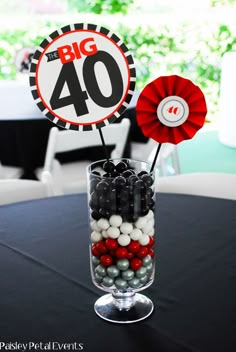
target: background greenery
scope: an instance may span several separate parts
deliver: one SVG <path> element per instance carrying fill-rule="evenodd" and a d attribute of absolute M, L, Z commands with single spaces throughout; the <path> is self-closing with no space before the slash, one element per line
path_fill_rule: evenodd
<path fill-rule="evenodd" d="M 136 89 L 140 90 L 149 82 L 161 75 L 178 74 L 190 79 L 202 88 L 206 96 L 209 110 L 208 119 L 210 120 L 217 114 L 219 97 L 221 66 L 221 59 L 224 53 L 236 49 L 236 23 L 219 19 L 213 21 L 209 17 L 202 20 L 199 26 L 199 22 L 189 21 L 185 19 L 179 21 L 165 20 L 158 23 L 139 23 L 133 20 L 134 16 L 130 18 L 128 14 L 130 10 L 134 9 L 135 2 L 131 0 L 87 0 L 83 1 L 67 0 L 69 13 L 80 12 L 79 21 L 77 16 L 76 22 L 83 22 L 81 13 L 93 12 L 97 15 L 96 22 L 88 20 L 92 23 L 102 23 L 120 36 L 127 45 L 134 56 L 137 73 Z M 0 29 L 0 79 L 15 79 L 17 75 L 14 60 L 16 52 L 24 46 L 37 46 L 44 38 L 58 27 L 65 25 L 65 19 L 35 17 L 33 26 L 29 27 L 27 22 L 20 28 Z M 213 8 L 224 5 L 229 7 L 234 5 L 235 0 L 210 0 Z M 112 20 L 107 16 L 112 14 Z"/>

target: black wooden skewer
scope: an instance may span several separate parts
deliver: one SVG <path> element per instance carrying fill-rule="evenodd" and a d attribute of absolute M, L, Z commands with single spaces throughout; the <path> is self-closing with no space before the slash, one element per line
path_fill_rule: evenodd
<path fill-rule="evenodd" d="M 151 174 L 155 166 L 157 160 L 158 154 L 159 154 L 162 143 L 159 143 L 158 147 L 157 148 L 155 156 L 150 170 L 150 172 Z"/>
<path fill-rule="evenodd" d="M 99 130 L 100 137 L 102 142 L 104 153 L 107 160 L 109 163 L 109 155 L 106 144 L 105 143 L 104 137 L 102 132 L 101 128 L 97 129 Z"/>

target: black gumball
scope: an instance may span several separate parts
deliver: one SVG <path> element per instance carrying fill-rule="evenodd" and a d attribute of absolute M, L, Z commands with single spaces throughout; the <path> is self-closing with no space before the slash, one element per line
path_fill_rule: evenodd
<path fill-rule="evenodd" d="M 103 217 L 105 218 L 109 218 L 111 214 L 111 211 L 107 209 L 104 208 L 100 208 L 99 210 L 99 214 Z"/>
<path fill-rule="evenodd" d="M 128 185 L 132 186 L 136 183 L 135 182 L 139 180 L 138 176 L 131 174 L 133 175 L 130 175 L 127 181 Z"/>
<path fill-rule="evenodd" d="M 116 171 L 113 171 L 110 176 L 112 177 L 110 178 L 117 178 L 115 177 L 120 176 L 120 173 Z"/>
<path fill-rule="evenodd" d="M 118 163 L 115 168 L 118 173 L 122 173 L 123 171 L 127 170 L 127 164 L 123 161 L 122 161 Z"/>
<path fill-rule="evenodd" d="M 96 190 L 100 192 L 105 192 L 109 190 L 109 183 L 104 180 L 103 180 L 99 182 L 96 187 Z"/>
<path fill-rule="evenodd" d="M 94 192 L 94 190 L 95 190 L 97 185 L 100 181 L 100 179 L 96 178 L 92 178 L 90 181 L 90 193 Z"/>
<path fill-rule="evenodd" d="M 141 176 L 141 180 L 149 187 L 153 184 L 153 178 L 148 174 L 144 174 Z"/>
<path fill-rule="evenodd" d="M 123 174 L 121 175 L 127 179 L 131 176 L 134 175 L 132 171 L 133 170 L 126 170 L 122 173 Z"/>
<path fill-rule="evenodd" d="M 113 162 L 109 161 L 105 161 L 107 162 L 104 162 L 103 166 L 103 170 L 107 173 L 111 173 L 115 170 L 115 166 Z"/>
<path fill-rule="evenodd" d="M 149 210 L 149 209 L 147 206 L 146 208 L 142 208 L 141 211 L 141 216 L 144 216 L 148 214 Z"/>
<path fill-rule="evenodd" d="M 111 200 L 109 198 L 102 196 L 100 196 L 99 199 L 99 206 L 106 209 L 109 209 L 111 204 Z"/>
<path fill-rule="evenodd" d="M 153 209 L 155 204 L 154 200 L 151 198 L 148 204 L 148 207 L 151 209 Z"/>
<path fill-rule="evenodd" d="M 154 193 L 154 191 L 150 188 L 149 187 L 146 191 L 146 195 L 150 198 L 153 197 Z"/>
<path fill-rule="evenodd" d="M 137 181 L 136 181 L 134 185 L 135 189 L 138 190 L 139 190 L 143 193 L 145 190 L 146 192 L 146 184 L 141 179 Z"/>
<path fill-rule="evenodd" d="M 94 210 L 91 212 L 91 217 L 96 220 L 98 220 L 102 217 L 100 213 L 98 212 L 100 211 Z"/>
<path fill-rule="evenodd" d="M 112 186 L 114 186 L 116 188 L 122 188 L 122 185 L 123 187 L 126 183 L 126 179 L 125 178 L 121 176 L 117 176 L 112 182 Z"/>
<path fill-rule="evenodd" d="M 142 171 L 138 173 L 138 175 L 141 179 L 141 175 L 142 176 L 146 174 L 148 174 L 148 172 L 146 171 Z"/>
<path fill-rule="evenodd" d="M 93 192 L 90 197 L 89 204 L 89 205 L 92 209 L 96 209 L 98 207 L 99 203 L 99 198 L 96 192 Z"/>

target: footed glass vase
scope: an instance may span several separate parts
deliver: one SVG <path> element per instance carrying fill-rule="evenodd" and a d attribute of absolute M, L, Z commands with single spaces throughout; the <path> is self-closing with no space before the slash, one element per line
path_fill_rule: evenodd
<path fill-rule="evenodd" d="M 151 300 L 139 292 L 150 286 L 154 279 L 155 268 L 154 261 L 154 227 L 155 223 L 154 216 L 155 195 L 154 184 L 154 173 L 150 173 L 150 165 L 144 162 L 127 159 L 103 160 L 92 163 L 87 167 L 88 187 L 88 198 L 90 222 L 90 264 L 92 280 L 95 286 L 108 293 L 99 298 L 95 303 L 94 308 L 97 315 L 108 321 L 118 323 L 131 323 L 145 319 L 152 313 L 154 306 Z"/>

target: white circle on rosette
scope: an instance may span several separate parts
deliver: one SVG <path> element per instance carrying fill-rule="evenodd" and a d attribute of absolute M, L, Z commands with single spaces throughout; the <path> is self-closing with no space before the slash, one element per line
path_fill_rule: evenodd
<path fill-rule="evenodd" d="M 169 96 L 165 98 L 159 103 L 159 104 L 157 108 L 157 115 L 160 121 L 160 122 L 169 127 L 176 127 L 182 125 L 187 119 L 189 115 L 189 108 L 187 102 L 182 98 L 178 96 Z"/>
<path fill-rule="evenodd" d="M 36 75 L 36 84 L 39 95 L 43 104 L 53 115 L 66 122 L 77 124 L 95 124 L 109 118 L 122 104 L 125 100 L 130 82 L 130 72 L 126 57 L 119 45 L 114 42 L 107 36 L 102 33 L 91 30 L 78 29 L 60 35 L 50 42 L 44 50 L 39 60 Z M 123 87 L 123 92 L 117 91 L 121 99 L 114 105 L 107 107 L 101 106 L 94 101 L 89 94 L 84 79 L 84 62 L 88 56 L 82 54 L 81 58 L 72 60 L 74 65 L 77 77 L 68 77 L 68 79 L 74 79 L 74 81 L 78 79 L 82 90 L 87 96 L 85 102 L 88 112 L 85 114 L 78 116 L 73 104 L 69 104 L 56 109 L 52 109 L 50 101 L 52 97 L 55 87 L 57 81 L 63 66 L 60 58 L 52 61 L 48 60 L 47 54 L 57 51 L 58 48 L 65 46 L 73 47 L 73 43 L 80 43 L 88 38 L 92 38 L 91 42 L 86 44 L 89 51 L 89 45 L 96 45 L 97 51 L 103 51 L 111 55 L 119 68 L 122 79 Z M 95 75 L 99 89 L 104 97 L 109 97 L 113 89 L 116 90 L 116 84 L 115 80 L 111 81 L 109 74 L 103 62 L 99 61 L 94 64 Z M 70 94 L 66 82 L 61 92 L 60 98 L 66 97 Z"/>

